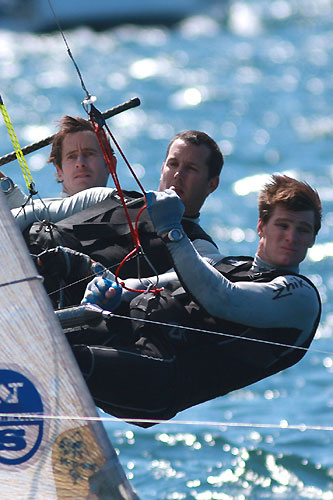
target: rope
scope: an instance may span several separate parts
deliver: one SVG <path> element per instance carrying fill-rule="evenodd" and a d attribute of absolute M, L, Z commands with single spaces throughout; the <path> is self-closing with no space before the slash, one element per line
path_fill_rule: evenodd
<path fill-rule="evenodd" d="M 146 202 L 146 194 L 143 187 L 119 145 L 106 123 L 98 109 L 92 104 L 90 104 L 90 112 L 88 112 L 87 105 L 84 106 L 89 116 L 95 131 L 98 141 L 103 153 L 104 159 L 109 169 L 122 204 L 130 231 L 134 247 L 125 257 L 118 266 L 115 273 L 115 278 L 117 283 L 127 290 L 141 292 L 159 293 L 161 289 L 156 287 L 152 287 L 148 290 L 134 290 L 126 286 L 124 282 L 119 280 L 119 273 L 125 262 L 134 257 L 138 258 L 143 256 L 154 273 L 157 272 L 145 254 L 141 245 L 138 228 L 139 218 L 141 214 L 147 207 L 146 203 L 142 208 L 138 213 L 135 220 L 134 226 L 130 217 L 128 208 L 126 204 L 122 188 L 119 181 L 117 173 L 114 159 L 110 145 L 103 127 L 105 127 L 109 135 L 115 146 L 121 155 L 144 196 Z M 140 263 L 138 260 L 138 275 L 140 278 Z M 156 281 L 158 284 L 158 276 L 156 273 Z"/>
<path fill-rule="evenodd" d="M 103 112 L 102 113 L 103 118 L 106 119 L 121 113 L 125 111 L 136 107 L 140 105 L 140 100 L 137 96 L 127 101 L 111 108 Z M 51 144 L 55 136 L 55 133 L 39 141 L 26 146 L 22 148 L 22 153 L 25 155 L 29 154 Z M 1 157 L 0 158 L 0 166 L 7 164 L 16 159 L 16 152 L 14 151 Z"/>
<path fill-rule="evenodd" d="M 67 49 L 68 54 L 73 63 L 79 77 L 81 84 L 82 89 L 83 89 L 86 94 L 86 97 L 89 101 L 92 97 L 91 95 L 88 91 L 84 83 L 82 76 L 74 58 L 72 54 L 63 31 L 60 25 L 59 21 L 53 8 L 52 4 L 50 0 L 48 0 L 49 6 L 51 10 L 53 15 L 59 31 L 61 34 Z"/>
<path fill-rule="evenodd" d="M 236 428 L 253 428 L 270 429 L 293 430 L 298 430 L 302 432 L 309 431 L 324 431 L 333 432 L 333 426 L 329 425 L 310 425 L 302 423 L 300 424 L 289 424 L 286 420 L 282 420 L 279 424 L 273 423 L 232 422 L 218 421 L 184 420 L 171 420 L 151 419 L 129 418 L 118 418 L 110 416 L 92 416 L 61 415 L 29 414 L 25 413 L 0 413 L 0 418 L 1 422 L 8 421 L 28 421 L 35 420 L 78 421 L 93 422 L 97 421 L 106 422 L 115 422 L 124 421 L 128 423 L 158 424 L 195 426 L 206 426 Z"/>
<path fill-rule="evenodd" d="M 8 282 L 4 283 L 0 283 L 0 287 L 11 286 L 16 284 L 20 284 L 24 282 L 27 282 L 37 280 L 43 282 L 43 277 L 39 275 L 35 275 L 37 276 L 33 276 L 15 280 Z"/>
<path fill-rule="evenodd" d="M 7 111 L 0 94 L 0 107 L 4 120 L 8 132 L 11 138 L 12 143 L 14 147 L 16 156 L 19 163 L 21 167 L 24 178 L 28 189 L 31 195 L 36 194 L 35 187 L 31 174 L 26 162 L 21 148 L 18 141 Z"/>
<path fill-rule="evenodd" d="M 281 343 L 260 339 L 254 339 L 254 338 L 237 335 L 214 331 L 176 324 L 176 327 L 181 330 L 185 330 L 188 332 L 198 333 L 221 336 L 222 337 L 227 337 L 231 339 L 240 339 L 252 342 L 262 343 L 291 349 L 296 349 L 308 352 L 315 352 L 319 354 L 325 354 L 333 357 L 333 352 L 320 350 Z M 135 318 L 135 320 L 144 323 L 153 324 L 157 326 L 165 326 L 169 327 L 173 324 L 140 318 Z M 51 296 L 79 283 L 86 280 L 86 277 L 71 283 L 49 293 L 48 296 Z M 113 312 L 109 316 L 130 321 L 134 320 L 131 317 L 124 315 L 117 314 Z M 110 270 L 120 264 L 116 264 L 113 266 L 107 269 Z M 93 278 L 99 274 L 95 273 L 89 277 Z M 143 292 L 139 290 L 130 290 L 139 293 Z"/>
<path fill-rule="evenodd" d="M 233 339 L 239 339 L 247 341 L 261 343 L 266 344 L 293 349 L 296 349 L 308 352 L 309 351 L 315 352 L 328 355 L 333 356 L 333 352 L 324 351 L 300 346 L 292 345 L 259 339 L 238 335 L 219 332 L 192 327 L 169 323 L 154 321 L 145 319 L 133 318 L 123 315 L 119 315 L 112 312 L 112 317 L 120 319 L 140 321 L 140 322 L 153 324 L 159 326 L 168 326 L 166 327 L 174 326 L 182 330 L 189 331 L 195 333 L 200 333 L 212 335 L 216 335 Z"/>

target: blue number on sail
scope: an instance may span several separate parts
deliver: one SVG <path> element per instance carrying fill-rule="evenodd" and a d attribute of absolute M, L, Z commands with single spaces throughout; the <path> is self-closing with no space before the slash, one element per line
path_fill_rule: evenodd
<path fill-rule="evenodd" d="M 36 452 L 41 444 L 43 433 L 43 419 L 38 417 L 43 415 L 43 405 L 42 400 L 36 388 L 30 380 L 20 373 L 12 370 L 0 370 L 0 463 L 11 465 L 16 465 L 28 461 Z"/>

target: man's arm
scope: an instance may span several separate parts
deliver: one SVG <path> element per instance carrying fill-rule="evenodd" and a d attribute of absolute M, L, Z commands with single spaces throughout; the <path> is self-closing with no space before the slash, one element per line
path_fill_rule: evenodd
<path fill-rule="evenodd" d="M 36 221 L 45 219 L 55 223 L 78 212 L 87 208 L 103 200 L 112 195 L 114 188 L 98 187 L 85 190 L 66 198 L 53 201 L 47 201 L 46 199 L 44 204 L 39 200 L 28 206 L 23 209 L 19 208 L 13 209 L 12 213 L 17 223 L 22 231 L 31 224 Z"/>
<path fill-rule="evenodd" d="M 10 209 L 16 208 L 21 206 L 28 201 L 28 197 L 18 185 L 14 184 L 11 178 L 1 171 L 0 172 L 0 176 L 1 188 L 5 194 L 8 205 Z M 4 181 L 4 184 L 1 182 Z"/>
<path fill-rule="evenodd" d="M 220 261 L 223 257 L 217 247 L 212 243 L 206 240 L 198 239 L 197 239 L 192 242 L 194 247 L 200 255 L 206 259 L 209 263 L 213 265 Z"/>
<path fill-rule="evenodd" d="M 141 279 L 135 278 L 127 278 L 124 282 L 127 287 L 136 290 L 147 290 L 150 286 L 166 287 L 170 282 L 179 281 L 179 277 L 173 268 L 168 271 L 157 276 L 153 276 Z M 209 263 L 214 264 L 221 260 L 222 256 L 216 248 L 211 242 L 204 240 L 194 240 L 193 245 L 199 254 Z M 129 302 L 138 294 L 124 289 L 122 295 L 122 300 L 128 302 Z"/>
<path fill-rule="evenodd" d="M 28 198 L 28 197 L 19 186 L 15 184 L 12 191 L 7 194 L 6 195 L 6 199 L 10 209 L 16 208 L 21 206 L 27 202 Z"/>
<path fill-rule="evenodd" d="M 307 331 L 312 328 L 320 308 L 315 289 L 300 277 L 291 275 L 278 277 L 268 283 L 256 282 L 242 282 L 232 283 L 202 258 L 198 254 L 189 240 L 185 237 L 179 242 L 167 244 L 178 274 L 184 285 L 198 303 L 210 314 L 227 320 L 239 322 L 254 327 L 295 327 Z"/>
<path fill-rule="evenodd" d="M 122 292 L 121 300 L 128 303 L 141 292 L 136 292 L 133 290 L 148 290 L 151 286 L 162 288 L 167 286 L 170 282 L 179 281 L 179 278 L 174 269 L 170 269 L 170 270 L 157 276 L 153 276 L 139 279 L 137 278 L 128 278 L 123 280 L 126 287 L 132 289 L 131 291 L 124 288 Z M 97 277 L 88 284 L 84 297 L 83 303 L 90 302 L 93 295 L 94 297 L 94 302 L 105 307 L 105 300 L 112 297 L 114 293 L 108 293 L 108 287 L 103 284 L 103 280 Z M 221 260 L 222 256 L 213 244 L 207 240 L 197 240 L 193 241 L 193 245 L 204 259 L 213 264 Z M 111 272 L 107 271 L 107 276 L 110 281 L 114 281 L 115 277 Z"/>
<path fill-rule="evenodd" d="M 278 277 L 270 283 L 247 282 L 232 283 L 200 256 L 185 234 L 179 240 L 168 242 L 167 246 L 173 260 L 175 269 L 183 284 L 195 299 L 207 312 L 213 316 L 255 327 L 294 327 L 299 328 L 306 332 L 311 330 L 321 308 L 314 288 L 301 278 L 293 276 Z M 174 228 L 180 230 L 180 219 L 184 211 L 184 206 L 175 192 L 170 189 L 163 192 L 148 192 L 147 197 L 150 216 L 158 234 L 163 237 Z"/>

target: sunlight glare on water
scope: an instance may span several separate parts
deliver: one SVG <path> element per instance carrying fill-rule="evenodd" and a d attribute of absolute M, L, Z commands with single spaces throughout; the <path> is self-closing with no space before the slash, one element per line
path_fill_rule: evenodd
<path fill-rule="evenodd" d="M 109 126 L 146 189 L 157 187 L 165 151 L 170 139 L 182 129 L 200 129 L 210 134 L 223 150 L 225 161 L 219 188 L 209 197 L 201 215 L 201 223 L 226 255 L 253 255 L 257 246 L 257 193 L 274 172 L 284 173 L 308 182 L 317 189 L 323 201 L 323 225 L 301 271 L 318 285 L 323 302 L 322 320 L 312 349 L 298 365 L 251 386 L 186 411 L 178 416 L 184 424 L 160 424 L 147 430 L 122 422 L 107 422 L 105 426 L 129 478 L 144 500 L 254 500 L 260 499 L 293 500 L 308 499 L 333 500 L 332 431 L 310 430 L 309 426 L 329 426 L 332 421 L 333 396 L 332 387 L 333 263 L 332 228 L 333 224 L 332 95 L 333 40 L 333 2 L 329 0 L 272 0 L 215 2 L 208 0 L 201 15 L 194 14 L 173 27 L 124 25 L 98 32 L 84 26 L 65 32 L 89 92 L 97 96 L 96 107 L 105 110 L 138 95 L 142 105 L 110 119 Z M 21 145 L 42 139 L 56 131 L 58 121 L 64 114 L 86 116 L 81 104 L 85 96 L 60 34 L 56 31 L 41 35 L 0 30 L 0 90 Z M 27 157 L 40 196 L 57 196 L 59 192 L 52 165 L 47 164 L 49 147 Z M 128 189 L 137 189 L 123 161 L 119 158 L 118 169 L 121 182 Z M 0 168 L 23 186 L 22 176 L 16 161 Z M 10 152 L 12 146 L 4 125 L 1 121 L 0 156 Z M 229 427 L 233 423 L 248 423 L 247 427 Z M 185 425 L 186 420 L 203 423 Z M 290 428 L 291 424 L 301 425 L 299 429 Z"/>

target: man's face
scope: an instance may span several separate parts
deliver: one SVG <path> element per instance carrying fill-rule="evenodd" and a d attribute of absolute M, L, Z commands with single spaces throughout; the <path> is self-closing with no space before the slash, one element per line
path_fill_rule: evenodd
<path fill-rule="evenodd" d="M 207 196 L 218 187 L 219 180 L 218 176 L 208 179 L 208 171 L 207 160 L 209 156 L 209 150 L 207 146 L 203 145 L 198 146 L 180 139 L 175 140 L 170 149 L 167 157 L 162 167 L 162 171 L 160 180 L 159 191 L 162 191 L 168 188 L 173 189 L 179 195 L 185 206 L 185 215 L 190 216 L 194 216 L 198 214 Z"/>
<path fill-rule="evenodd" d="M 274 210 L 272 215 L 268 221 L 264 224 L 260 218 L 257 229 L 260 240 L 258 250 L 258 256 L 271 265 L 287 267 L 296 266 L 304 260 L 308 249 L 313 245 L 315 240 L 314 229 L 314 213 L 312 210 L 300 211 L 294 211 L 288 210 L 282 206 L 277 205 Z"/>
<path fill-rule="evenodd" d="M 71 195 L 92 187 L 106 186 L 108 179 L 109 171 L 104 159 L 102 151 L 95 133 L 87 130 L 68 134 L 64 137 L 62 148 L 62 166 L 56 166 L 59 181 L 63 182 L 63 191 Z"/>

